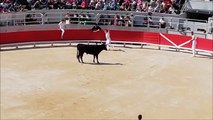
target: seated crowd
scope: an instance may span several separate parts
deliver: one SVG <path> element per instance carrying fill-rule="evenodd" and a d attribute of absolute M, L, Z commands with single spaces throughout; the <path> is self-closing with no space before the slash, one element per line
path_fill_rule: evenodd
<path fill-rule="evenodd" d="M 43 9 L 81 9 L 102 10 L 116 10 L 127 11 L 148 12 L 157 12 L 161 13 L 178 14 L 180 13 L 180 10 L 185 0 L 0 0 L 0 13 L 16 12 L 21 11 L 34 9 L 38 10 Z"/>

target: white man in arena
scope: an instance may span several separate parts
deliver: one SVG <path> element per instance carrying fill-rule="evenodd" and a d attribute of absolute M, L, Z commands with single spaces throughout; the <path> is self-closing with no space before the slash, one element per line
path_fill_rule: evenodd
<path fill-rule="evenodd" d="M 62 40 L 65 32 L 65 26 L 66 24 L 65 19 L 62 19 L 59 23 L 58 25 L 59 29 L 61 32 L 61 38 Z"/>

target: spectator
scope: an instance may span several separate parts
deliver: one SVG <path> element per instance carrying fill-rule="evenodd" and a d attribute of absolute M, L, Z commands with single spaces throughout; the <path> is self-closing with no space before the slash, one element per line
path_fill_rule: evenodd
<path fill-rule="evenodd" d="M 88 11 L 85 15 L 85 22 L 87 25 L 90 20 L 90 16 Z"/>
<path fill-rule="evenodd" d="M 65 3 L 66 0 L 58 0 L 59 8 L 60 9 L 64 9 L 66 5 L 66 1 Z"/>
<path fill-rule="evenodd" d="M 125 26 L 127 27 L 131 26 L 131 22 L 132 24 L 130 17 L 129 16 L 125 16 L 124 21 L 125 19 Z"/>
<path fill-rule="evenodd" d="M 154 12 L 154 10 L 150 4 L 148 4 L 148 7 L 147 12 L 150 13 Z"/>
<path fill-rule="evenodd" d="M 163 2 L 162 1 L 161 6 L 160 13 L 164 13 L 168 12 L 167 5 Z"/>
<path fill-rule="evenodd" d="M 148 16 L 144 17 L 143 21 L 143 25 L 146 26 L 148 25 L 148 17 L 146 17 Z"/>
<path fill-rule="evenodd" d="M 37 22 L 36 23 L 37 19 L 33 16 L 35 15 L 29 14 L 27 14 L 26 17 L 25 22 L 26 20 L 26 25 L 32 24 L 36 24 Z"/>
<path fill-rule="evenodd" d="M 65 9 L 72 9 L 73 8 L 72 5 L 73 0 L 66 0 L 65 3 Z"/>
<path fill-rule="evenodd" d="M 70 22 L 73 24 L 78 24 L 78 23 L 79 17 L 78 19 L 79 15 L 77 14 L 72 14 L 71 17 Z"/>
<path fill-rule="evenodd" d="M 110 3 L 106 2 L 104 4 L 103 10 L 109 10 L 109 4 Z"/>
<path fill-rule="evenodd" d="M 143 20 L 143 26 L 148 26 L 153 25 L 152 15 L 151 17 L 152 13 L 149 13 L 147 17 L 146 15 Z"/>
<path fill-rule="evenodd" d="M 143 5 L 142 6 L 142 10 L 143 12 L 147 12 L 148 10 L 148 2 L 146 1 L 142 3 Z"/>
<path fill-rule="evenodd" d="M 102 8 L 102 4 L 101 1 L 98 1 L 95 5 L 95 10 L 100 10 Z"/>
<path fill-rule="evenodd" d="M 84 0 L 81 2 L 81 7 L 82 9 L 86 9 L 87 7 L 86 1 Z"/>
<path fill-rule="evenodd" d="M 11 1 L 9 0 L 2 0 L 0 4 L 0 10 L 2 13 L 6 13 L 9 12 L 9 8 L 11 4 Z"/>
<path fill-rule="evenodd" d="M 48 0 L 47 7 L 48 5 L 48 9 L 53 9 L 54 0 Z"/>
<path fill-rule="evenodd" d="M 161 19 L 160 17 L 159 24 L 160 29 L 161 28 L 165 28 L 166 27 L 166 23 L 163 17 L 163 15 Z"/>
<path fill-rule="evenodd" d="M 131 4 L 130 2 L 130 9 L 131 11 L 135 11 L 137 7 L 137 5 L 136 0 L 133 0 Z"/>
<path fill-rule="evenodd" d="M 53 9 L 60 9 L 60 2 L 57 0 L 53 0 L 53 1 L 52 5 L 53 3 Z"/>
<path fill-rule="evenodd" d="M 88 6 L 88 8 L 94 10 L 96 5 L 96 4 L 94 0 L 90 0 L 90 2 Z"/>
<path fill-rule="evenodd" d="M 117 26 L 118 25 L 119 17 L 118 15 L 114 15 L 113 20 L 113 25 Z"/>
<path fill-rule="evenodd" d="M 108 25 L 109 23 L 109 15 L 101 15 L 100 22 L 100 23 L 104 25 Z"/>
<path fill-rule="evenodd" d="M 98 24 L 100 21 L 101 15 L 102 14 L 98 13 L 96 15 L 96 23 Z"/>
<path fill-rule="evenodd" d="M 20 6 L 19 9 L 20 7 L 19 11 L 24 11 L 25 9 L 30 10 L 31 10 L 31 7 L 28 1 L 26 0 L 17 0 L 17 4 L 21 5 Z"/>
<path fill-rule="evenodd" d="M 85 23 L 85 17 L 83 13 L 80 13 L 79 16 L 80 23 L 83 24 Z"/>
<path fill-rule="evenodd" d="M 86 13 L 83 13 L 79 14 L 79 17 L 80 23 L 85 25 L 86 24 L 87 24 L 90 19 L 89 15 L 87 13 L 85 14 Z"/>
<path fill-rule="evenodd" d="M 36 0 L 36 1 L 32 6 L 33 9 L 40 9 L 40 7 L 39 0 Z"/>
<path fill-rule="evenodd" d="M 68 13 L 66 13 L 64 17 L 65 21 L 66 24 L 70 24 L 70 14 Z"/>
<path fill-rule="evenodd" d="M 73 0 L 72 3 L 72 7 L 73 9 L 77 9 L 77 0 Z"/>
<path fill-rule="evenodd" d="M 177 13 L 174 8 L 173 5 L 170 7 L 169 6 L 168 12 L 169 14 L 173 14 Z"/>
<path fill-rule="evenodd" d="M 116 1 L 115 0 L 111 0 L 109 4 L 109 9 L 112 10 L 116 10 L 117 9 L 116 6 Z"/>
<path fill-rule="evenodd" d="M 184 0 L 144 0 L 146 1 L 140 0 L 1 0 L 0 6 L 0 10 L 3 12 L 18 11 L 22 11 L 26 9 L 30 10 L 32 5 L 32 8 L 39 9 L 47 8 L 48 9 L 76 9 L 78 8 L 83 9 L 102 10 L 117 10 L 132 11 L 153 12 L 168 13 L 173 14 L 174 12 L 176 13 L 180 13 L 180 10 L 182 6 Z M 15 9 L 14 4 L 14 3 L 21 6 L 16 7 L 19 9 Z M 11 2 L 5 2 L 7 1 L 13 1 L 11 5 Z"/>
<path fill-rule="evenodd" d="M 47 10 L 48 6 L 48 0 L 40 0 L 40 8 L 42 9 L 46 8 Z"/>
<path fill-rule="evenodd" d="M 148 23 L 151 25 L 153 25 L 152 14 L 150 11 L 148 14 Z"/>
<path fill-rule="evenodd" d="M 33 4 L 33 8 L 38 9 L 40 9 L 47 8 L 48 4 L 49 3 L 45 0 L 35 0 L 37 1 Z"/>
<path fill-rule="evenodd" d="M 119 14 L 118 21 L 118 25 L 120 26 L 124 26 L 125 24 L 124 16 L 120 15 Z"/>
<path fill-rule="evenodd" d="M 160 0 L 157 0 L 156 2 L 156 6 L 154 8 L 154 12 L 160 12 L 161 8 L 161 4 Z"/>

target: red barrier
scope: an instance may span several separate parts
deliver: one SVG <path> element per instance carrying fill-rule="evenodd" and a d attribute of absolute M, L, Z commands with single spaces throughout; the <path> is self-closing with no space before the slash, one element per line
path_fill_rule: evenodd
<path fill-rule="evenodd" d="M 0 33 L 0 44 L 17 43 L 22 42 L 26 42 L 43 41 L 57 41 L 62 39 L 60 38 L 61 32 L 58 30 L 49 30 L 47 31 L 26 31 L 16 32 Z M 92 40 L 105 39 L 104 33 L 103 32 L 99 32 L 95 33 L 89 30 L 80 30 L 76 29 L 78 30 L 67 30 L 64 35 L 64 39 L 62 40 Z"/>
<path fill-rule="evenodd" d="M 143 36 L 141 33 L 142 32 L 134 31 L 123 31 L 111 30 L 110 33 L 110 37 L 111 35 L 112 40 L 116 41 L 120 41 L 133 42 L 140 42 L 142 40 Z"/>
<path fill-rule="evenodd" d="M 213 40 L 201 38 L 197 38 L 197 44 L 196 48 L 198 49 L 210 51 L 213 51 Z"/>
<path fill-rule="evenodd" d="M 163 35 L 173 42 L 173 43 L 177 45 L 177 46 L 191 39 L 192 38 L 188 36 L 184 36 L 172 34 L 163 34 Z M 173 46 L 172 43 L 171 43 L 164 38 L 162 36 L 160 39 L 160 44 L 165 45 L 169 45 Z M 191 43 L 184 45 L 183 47 L 191 48 L 189 47 L 191 47 Z"/>
<path fill-rule="evenodd" d="M 58 30 L 38 31 L 22 31 L 16 32 L 0 33 L 0 44 L 16 43 L 25 42 L 49 41 L 72 40 L 105 40 L 105 35 L 103 31 L 97 32 L 92 32 L 91 30 L 85 29 L 73 29 L 71 30 L 66 30 L 64 35 L 64 39 L 60 39 L 61 32 Z M 158 33 L 151 32 L 133 31 L 111 30 L 110 33 L 112 40 L 112 41 L 116 41 L 137 42 L 142 42 L 156 44 L 174 46 L 173 44 L 172 44 Z M 197 38 L 197 49 L 205 50 L 209 51 L 213 51 L 213 40 L 201 38 Z M 170 40 L 175 44 L 178 46 L 179 45 L 191 39 L 191 37 L 190 36 L 186 36 L 170 34 L 161 34 Z M 182 47 L 191 48 L 191 42 L 187 44 Z"/>
<path fill-rule="evenodd" d="M 160 38 L 159 33 L 149 32 L 143 32 L 143 41 L 141 42 L 151 43 L 156 44 L 160 44 Z"/>

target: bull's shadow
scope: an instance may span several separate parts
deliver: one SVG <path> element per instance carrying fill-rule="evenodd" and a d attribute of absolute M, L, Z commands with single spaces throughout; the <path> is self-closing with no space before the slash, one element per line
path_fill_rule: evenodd
<path fill-rule="evenodd" d="M 123 65 L 125 64 L 119 63 L 109 63 L 105 62 L 101 62 L 99 63 L 83 63 L 83 64 L 96 65 Z"/>

